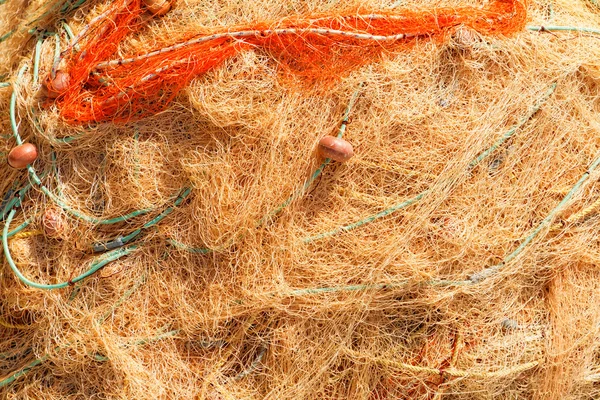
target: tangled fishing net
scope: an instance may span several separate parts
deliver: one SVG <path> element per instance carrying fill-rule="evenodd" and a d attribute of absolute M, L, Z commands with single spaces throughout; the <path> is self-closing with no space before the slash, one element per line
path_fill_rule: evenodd
<path fill-rule="evenodd" d="M 0 211 L 2 234 L 0 281 L 0 397 L 10 399 L 264 399 L 591 399 L 600 397 L 600 217 L 600 116 L 600 4 L 593 0 L 367 0 L 178 1 L 165 16 L 151 15 L 140 0 L 0 1 Z M 344 164 L 321 158 L 316 150 L 321 137 L 341 136 L 354 146 L 354 157 Z M 13 169 L 3 160 L 20 143 L 35 143 L 40 156 L 25 169 Z"/>

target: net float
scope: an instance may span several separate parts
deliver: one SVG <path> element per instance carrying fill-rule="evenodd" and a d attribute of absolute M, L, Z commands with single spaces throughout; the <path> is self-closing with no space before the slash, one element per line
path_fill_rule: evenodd
<path fill-rule="evenodd" d="M 172 7 L 172 3 L 168 0 L 143 0 L 143 4 L 144 4 L 148 12 L 153 16 L 163 16 L 170 11 Z"/>
<path fill-rule="evenodd" d="M 353 148 L 351 144 L 344 139 L 332 136 L 324 136 L 319 142 L 319 153 L 325 158 L 329 158 L 336 161 L 341 162 L 345 162 L 349 160 L 353 155 Z"/>
<path fill-rule="evenodd" d="M 464 27 L 459 27 L 456 31 L 452 36 L 456 45 L 462 48 L 468 48 L 472 47 L 477 44 L 480 40 L 477 34 L 477 32 L 472 29 L 462 26 Z"/>
<path fill-rule="evenodd" d="M 30 143 L 25 143 L 15 147 L 9 152 L 7 161 L 10 166 L 16 169 L 23 169 L 27 167 L 27 165 L 31 164 L 37 159 L 38 155 L 37 147 Z"/>
<path fill-rule="evenodd" d="M 65 229 L 65 222 L 62 214 L 60 210 L 56 208 L 47 208 L 42 217 L 42 227 L 45 235 L 51 238 L 56 238 L 60 236 Z"/>
<path fill-rule="evenodd" d="M 57 70 L 54 78 L 49 78 L 44 85 L 48 97 L 53 99 L 58 97 L 63 94 L 68 90 L 70 81 L 70 75 L 66 72 L 61 70 Z"/>

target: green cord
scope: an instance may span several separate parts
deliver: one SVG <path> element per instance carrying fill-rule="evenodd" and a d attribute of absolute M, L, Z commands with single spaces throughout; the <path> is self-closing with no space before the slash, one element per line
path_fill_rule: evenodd
<path fill-rule="evenodd" d="M 26 26 L 30 26 L 36 22 L 40 21 L 42 19 L 47 16 L 54 11 L 60 7 L 62 5 L 58 2 L 57 2 L 54 4 L 42 14 L 38 17 L 33 20 L 28 22 L 26 25 Z"/>
<path fill-rule="evenodd" d="M 427 189 L 413 197 L 378 213 L 362 219 L 353 223 L 339 227 L 330 231 L 301 239 L 305 244 L 329 237 L 339 233 L 352 230 L 377 220 L 416 203 L 429 193 L 431 189 Z M 549 87 L 549 88 L 535 106 L 529 111 L 527 115 L 508 131 L 489 148 L 481 153 L 469 164 L 469 168 L 473 168 L 487 157 L 501 145 L 514 135 L 526 122 L 530 120 L 533 116 L 549 98 L 554 92 L 556 88 L 556 82 Z"/>
<path fill-rule="evenodd" d="M 562 200 L 520 244 L 516 249 L 505 257 L 501 263 L 473 274 L 468 278 L 474 283 L 478 283 L 484 280 L 490 276 L 496 273 L 508 263 L 516 258 L 534 239 L 553 219 L 558 212 L 568 203 L 576 192 L 580 189 L 583 184 L 598 167 L 600 164 L 600 154 L 593 162 L 589 168 L 566 195 Z"/>
<path fill-rule="evenodd" d="M 31 224 L 33 221 L 32 219 L 28 219 L 11 231 L 7 233 L 7 238 L 9 238 L 15 235 L 20 232 Z"/>
<path fill-rule="evenodd" d="M 560 31 L 576 32 L 589 33 L 600 35 L 600 30 L 593 28 L 582 27 L 562 26 L 528 26 L 527 29 L 531 31 L 536 31 L 540 32 L 547 31 L 555 32 Z"/>
<path fill-rule="evenodd" d="M 546 101 L 547 101 L 554 92 L 556 88 L 557 84 L 553 83 L 548 89 L 542 97 L 529 111 L 527 115 L 522 118 L 519 122 L 508 131 L 489 148 L 483 152 L 478 156 L 469 164 L 469 168 L 473 168 L 486 158 L 499 147 L 516 133 L 517 130 L 521 127 L 535 115 Z"/>
<path fill-rule="evenodd" d="M 554 8 L 552 0 L 551 2 L 550 0 L 547 6 L 548 12 L 548 20 L 551 21 L 554 17 L 555 13 L 554 12 Z M 590 1 L 594 1 L 596 0 L 592 0 Z"/>
<path fill-rule="evenodd" d="M 101 325 L 105 322 L 107 318 L 111 316 L 117 308 L 121 306 L 138 288 L 144 284 L 146 280 L 146 276 L 142 274 L 142 276 L 131 288 L 127 290 L 119 300 L 105 313 L 96 321 L 96 325 Z"/>
<path fill-rule="evenodd" d="M 59 178 L 59 174 L 57 164 L 57 159 L 56 154 L 53 150 L 51 153 L 51 157 L 52 171 L 54 176 L 54 180 L 56 185 L 56 190 L 59 196 L 62 196 L 62 191 Z"/>
<path fill-rule="evenodd" d="M 121 346 L 119 347 L 126 348 L 133 346 L 143 346 L 150 343 L 153 343 L 160 340 L 173 337 L 180 333 L 180 330 L 176 329 L 177 330 L 173 330 L 158 334 L 152 337 L 148 338 L 139 339 L 133 342 Z M 93 358 L 97 361 L 102 362 L 109 360 L 109 358 L 100 354 L 95 354 Z"/>
<path fill-rule="evenodd" d="M 8 230 L 13 218 L 15 214 L 14 208 L 9 214 L 4 227 L 2 235 L 2 241 L 5 257 L 10 267 L 21 282 L 29 286 L 39 289 L 51 290 L 65 288 L 92 275 L 109 263 L 129 254 L 136 250 L 139 246 L 131 246 L 114 250 L 98 258 L 90 264 L 90 268 L 82 274 L 68 281 L 55 284 L 42 284 L 31 281 L 24 276 L 17 267 L 12 258 L 8 244 Z"/>
<path fill-rule="evenodd" d="M 42 357 L 34 360 L 23 367 L 18 371 L 14 373 L 6 378 L 0 381 L 0 388 L 5 386 L 13 382 L 22 376 L 28 373 L 32 369 L 37 366 L 43 364 L 49 357 L 48 353 Z"/>
<path fill-rule="evenodd" d="M 16 31 L 17 30 L 12 30 L 1 36 L 0 37 L 0 43 L 1 43 L 11 37 Z"/>
<path fill-rule="evenodd" d="M 70 1 L 68 0 L 64 3 L 57 2 L 51 6 L 48 10 L 35 19 L 27 23 L 26 26 L 29 26 L 38 21 L 42 19 L 50 14 L 54 11 L 60 8 L 60 13 L 63 14 L 74 10 L 82 5 L 87 0 L 80 0 L 74 5 L 70 8 Z"/>
<path fill-rule="evenodd" d="M 12 182 L 14 183 L 12 185 L 5 194 L 0 202 L 0 211 L 3 211 L 1 215 L 0 213 L 0 219 L 4 221 L 4 216 L 6 215 L 7 211 L 5 211 L 4 212 L 6 206 L 14 197 L 15 191 L 19 185 L 21 180 L 17 179 L 16 180 Z"/>
<path fill-rule="evenodd" d="M 213 251 L 212 249 L 206 248 L 194 248 L 187 245 L 183 243 L 177 241 L 173 239 L 168 239 L 168 243 L 178 248 L 186 251 L 191 253 L 202 254 L 207 254 Z"/>
<path fill-rule="evenodd" d="M 69 39 L 69 40 L 73 40 L 75 36 L 70 26 L 66 21 L 62 21 L 63 28 L 65 31 Z"/>
<path fill-rule="evenodd" d="M 35 84 L 37 84 L 39 77 L 39 68 L 41 53 L 41 49 L 43 41 L 44 39 L 42 34 L 38 38 L 35 49 L 34 61 L 33 82 Z"/>
<path fill-rule="evenodd" d="M 430 192 L 430 189 L 423 191 L 414 197 L 404 201 L 394 206 L 375 214 L 350 224 L 336 228 L 336 229 L 302 239 L 302 242 L 309 243 L 333 236 L 341 232 L 348 231 L 355 229 L 391 214 L 399 210 L 407 207 L 421 200 L 424 196 Z"/>
<path fill-rule="evenodd" d="M 12 85 L 8 82 L 0 82 L 0 88 L 10 87 L 8 86 Z"/>
<path fill-rule="evenodd" d="M 94 244 L 92 247 L 95 252 L 102 252 L 114 248 L 121 247 L 134 239 L 145 230 L 156 225 L 172 212 L 173 212 L 176 207 L 180 205 L 191 192 L 191 188 L 185 188 L 175 201 L 173 206 L 170 206 L 154 218 L 143 225 L 142 227 L 135 230 L 129 234 L 123 237 L 119 237 L 108 242 Z"/>
<path fill-rule="evenodd" d="M 82 133 L 77 135 L 68 137 L 60 138 L 46 138 L 50 141 L 56 144 L 68 144 L 83 137 L 85 135 Z M 36 130 L 42 137 L 45 133 L 41 127 L 35 111 L 35 107 L 31 107 L 31 111 L 33 116 L 33 124 Z"/>
<path fill-rule="evenodd" d="M 23 143 L 18 132 L 18 129 L 16 119 L 16 109 L 17 87 L 16 83 L 13 87 L 13 91 L 11 95 L 9 110 L 10 114 L 10 120 L 11 128 L 13 132 L 17 145 L 21 145 Z M 24 64 L 20 69 L 17 76 L 17 82 L 21 80 L 25 72 L 28 68 L 28 64 Z"/>
<path fill-rule="evenodd" d="M 144 230 L 149 228 L 159 223 L 163 219 L 167 216 L 174 211 L 175 207 L 179 206 L 191 192 L 191 188 L 185 188 L 181 195 L 175 201 L 173 206 L 171 206 L 166 209 L 160 214 L 145 224 L 140 228 L 136 230 L 128 235 L 122 238 L 123 243 L 127 243 L 132 240 Z"/>
<path fill-rule="evenodd" d="M 79 219 L 92 224 L 103 225 L 109 225 L 127 221 L 138 216 L 144 215 L 152 211 L 152 208 L 137 210 L 125 215 L 108 219 L 102 219 L 84 214 L 72 208 L 50 191 L 47 187 L 43 185 L 32 166 L 28 165 L 28 170 L 31 178 L 35 184 L 39 186 L 40 190 L 62 209 L 71 215 Z"/>
<path fill-rule="evenodd" d="M 73 4 L 72 5 L 70 1 L 66 1 L 60 11 L 63 14 L 74 10 L 78 8 L 86 2 L 86 0 L 79 0 L 75 3 Z"/>
<path fill-rule="evenodd" d="M 173 337 L 177 335 L 180 331 L 181 330 L 175 329 L 177 330 L 173 330 L 162 333 L 150 338 L 146 338 L 137 340 L 130 344 L 129 346 L 133 345 L 136 346 L 140 346 L 167 338 Z"/>
<path fill-rule="evenodd" d="M 0 215 L 0 220 L 4 220 L 9 211 L 14 208 L 20 207 L 22 200 L 27 193 L 31 189 L 32 185 L 29 181 L 24 187 L 17 192 L 18 194 L 13 196 L 13 198 L 8 201 L 5 206 Z M 45 172 L 43 178 L 46 174 Z"/>
<path fill-rule="evenodd" d="M 263 344 L 260 348 L 256 357 L 250 365 L 250 366 L 236 375 L 233 379 L 234 381 L 238 381 L 253 373 L 253 372 L 257 370 L 262 360 L 268 349 L 267 345 Z"/>

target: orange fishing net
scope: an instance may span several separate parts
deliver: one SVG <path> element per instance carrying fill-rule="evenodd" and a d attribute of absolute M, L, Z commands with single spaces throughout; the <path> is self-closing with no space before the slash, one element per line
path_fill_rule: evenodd
<path fill-rule="evenodd" d="M 407 49 L 420 40 L 441 40 L 458 27 L 465 26 L 485 35 L 509 35 L 523 29 L 526 18 L 526 6 L 522 0 L 498 0 L 484 8 L 463 7 L 457 8 L 440 8 L 426 11 L 406 10 L 401 12 L 357 10 L 343 14 L 311 15 L 230 27 L 226 29 L 191 34 L 178 43 L 158 49 L 146 49 L 120 59 L 109 59 L 116 53 L 121 42 L 129 35 L 143 26 L 142 15 L 144 10 L 139 0 L 118 0 L 105 12 L 90 22 L 63 54 L 60 68 L 70 75 L 66 87 L 53 87 L 52 79 L 48 81 L 49 90 L 62 92 L 56 101 L 63 118 L 71 124 L 102 122 L 127 122 L 159 112 L 194 78 L 216 68 L 226 60 L 244 50 L 253 49 L 265 52 L 276 60 L 282 72 L 295 74 L 307 82 L 331 81 L 351 69 L 377 59 L 382 53 Z M 60 67 L 55 64 L 53 73 Z M 80 50 L 75 51 L 75 42 Z"/>

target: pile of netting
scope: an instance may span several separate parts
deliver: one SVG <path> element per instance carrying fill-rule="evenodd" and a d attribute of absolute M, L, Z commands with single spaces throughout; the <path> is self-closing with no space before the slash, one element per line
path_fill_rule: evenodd
<path fill-rule="evenodd" d="M 164 15 L 151 15 L 149 0 L 0 1 L 0 377 L 0 397 L 11 399 L 157 399 L 451 399 L 579 399 L 600 397 L 600 217 L 600 4 L 593 0 L 409 0 L 401 1 L 235 0 L 179 1 Z M 355 157 L 344 163 L 322 158 L 316 148 L 324 136 L 339 136 L 353 145 Z M 25 142 L 37 147 L 37 159 L 21 170 L 8 166 L 9 152 Z"/>

